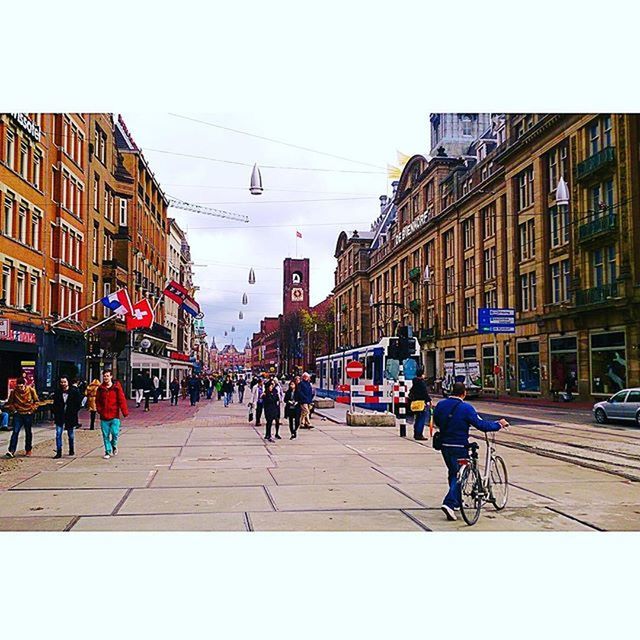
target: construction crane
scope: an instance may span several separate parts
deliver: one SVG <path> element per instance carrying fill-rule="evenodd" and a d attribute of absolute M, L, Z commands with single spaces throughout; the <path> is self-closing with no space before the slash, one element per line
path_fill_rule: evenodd
<path fill-rule="evenodd" d="M 249 222 L 249 217 L 247 216 L 205 206 L 194 204 L 168 196 L 169 206 L 196 213 L 223 218 L 231 220 L 235 220 L 247 223 Z"/>

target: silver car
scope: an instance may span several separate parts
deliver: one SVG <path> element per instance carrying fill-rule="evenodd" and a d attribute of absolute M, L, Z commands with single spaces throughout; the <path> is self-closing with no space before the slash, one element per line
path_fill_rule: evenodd
<path fill-rule="evenodd" d="M 602 425 L 610 420 L 633 420 L 639 428 L 640 426 L 640 388 L 633 388 L 620 391 L 607 400 L 595 404 L 593 408 L 594 419 Z"/>

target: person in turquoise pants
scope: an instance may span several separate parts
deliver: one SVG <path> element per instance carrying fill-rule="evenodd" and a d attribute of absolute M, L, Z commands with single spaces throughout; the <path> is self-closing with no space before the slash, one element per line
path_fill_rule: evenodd
<path fill-rule="evenodd" d="M 119 382 L 113 380 L 112 372 L 106 369 L 103 373 L 103 382 L 98 389 L 96 396 L 96 407 L 99 414 L 105 452 L 104 459 L 109 459 L 112 455 L 117 455 L 118 451 L 118 441 L 120 426 L 120 413 L 124 417 L 128 417 L 128 409 L 123 390 Z"/>

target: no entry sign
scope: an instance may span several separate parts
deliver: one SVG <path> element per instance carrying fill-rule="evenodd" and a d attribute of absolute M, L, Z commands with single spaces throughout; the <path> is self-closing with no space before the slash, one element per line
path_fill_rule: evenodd
<path fill-rule="evenodd" d="M 364 370 L 363 365 L 358 361 L 349 361 L 346 366 L 346 373 L 348 377 L 354 379 L 362 377 Z"/>

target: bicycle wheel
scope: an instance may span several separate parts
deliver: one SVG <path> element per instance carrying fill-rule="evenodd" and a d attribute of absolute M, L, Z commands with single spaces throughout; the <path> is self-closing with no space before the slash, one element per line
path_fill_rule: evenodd
<path fill-rule="evenodd" d="M 476 467 L 469 465 L 463 470 L 460 481 L 461 503 L 461 514 L 465 522 L 470 526 L 474 525 L 478 521 L 482 507 L 481 482 L 479 473 Z"/>
<path fill-rule="evenodd" d="M 490 500 L 493 504 L 496 510 L 502 510 L 506 506 L 508 498 L 508 477 L 506 464 L 500 456 L 497 455 L 493 457 L 490 473 Z"/>

